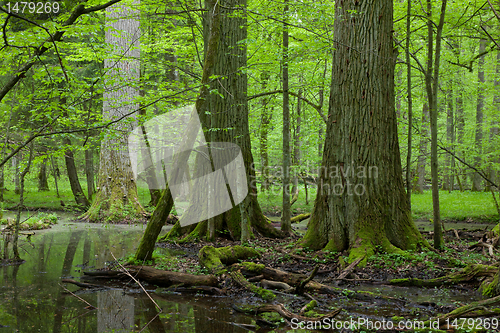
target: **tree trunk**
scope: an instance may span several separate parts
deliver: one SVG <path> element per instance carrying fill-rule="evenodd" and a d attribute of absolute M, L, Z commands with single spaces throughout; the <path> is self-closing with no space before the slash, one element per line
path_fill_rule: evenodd
<path fill-rule="evenodd" d="M 293 159 L 293 164 L 296 168 L 293 176 L 293 185 L 291 193 L 294 197 L 299 194 L 299 189 L 298 185 L 299 173 L 303 170 L 300 170 L 301 160 L 301 148 L 302 144 L 301 131 L 301 127 L 302 119 L 301 115 L 302 111 L 301 104 L 302 106 L 302 94 L 303 92 L 301 87 L 298 93 L 296 112 L 297 111 L 295 123 L 294 133 L 294 137 L 293 144 L 294 142 Z"/>
<path fill-rule="evenodd" d="M 455 134 L 454 113 L 452 99 L 452 90 L 451 86 L 446 90 L 447 112 L 447 141 L 449 149 L 454 152 L 455 138 Z M 455 161 L 454 157 L 448 154 L 446 158 L 445 174 L 443 178 L 443 190 L 447 190 L 450 192 L 454 190 L 454 183 Z"/>
<path fill-rule="evenodd" d="M 497 52 L 496 76 L 494 80 L 495 94 L 493 101 L 493 107 L 497 109 L 496 113 L 492 113 L 492 117 L 489 137 L 490 147 L 490 151 L 498 151 L 498 144 L 495 142 L 498 142 L 500 133 L 500 52 Z M 492 166 L 488 169 L 489 179 L 498 184 L 500 180 L 500 173 L 498 170 L 500 166 L 500 158 L 498 153 L 492 155 L 494 156 L 491 161 Z M 488 191 L 490 191 L 491 186 L 488 182 Z"/>
<path fill-rule="evenodd" d="M 105 59 L 104 67 L 108 70 L 107 85 L 112 85 L 104 92 L 103 119 L 109 121 L 126 115 L 139 107 L 134 99 L 140 95 L 138 90 L 140 51 L 139 39 L 140 33 L 138 10 L 118 4 L 107 8 L 106 13 L 108 24 L 112 29 L 106 30 L 106 40 L 114 49 L 112 57 Z M 130 122 L 122 121 L 112 126 L 101 143 L 99 176 L 97 192 L 91 206 L 83 217 L 91 221 L 98 221 L 102 219 L 113 222 L 131 218 L 142 217 L 144 210 L 139 201 L 128 150 L 128 136 L 123 134 L 133 130 Z M 124 37 L 115 35 L 113 29 L 123 32 Z M 138 4 L 138 0 L 134 2 L 135 9 Z M 128 120 L 134 116 L 127 116 Z"/>
<path fill-rule="evenodd" d="M 481 168 L 481 163 L 483 132 L 483 121 L 484 99 L 484 87 L 485 83 L 484 68 L 484 63 L 485 55 L 483 55 L 479 58 L 478 65 L 478 88 L 477 103 L 476 112 L 475 145 L 476 149 L 475 166 L 477 168 Z M 481 186 L 482 178 L 477 172 L 473 173 L 472 186 L 471 191 L 481 191 Z M 481 39 L 480 43 L 479 52 L 481 54 L 485 52 L 487 40 Z"/>
<path fill-rule="evenodd" d="M 283 40 L 282 78 L 283 80 L 283 126 L 282 139 L 283 146 L 282 179 L 283 192 L 282 203 L 281 230 L 286 233 L 291 233 L 291 224 L 290 220 L 291 216 L 290 193 L 290 166 L 291 168 L 290 157 L 291 153 L 290 148 L 290 121 L 289 98 L 289 86 L 288 63 L 288 26 L 287 22 L 288 12 L 288 0 L 285 0 L 284 13 Z"/>
<path fill-rule="evenodd" d="M 273 108 L 268 109 L 267 105 L 271 99 L 268 97 L 264 97 L 261 102 L 262 102 L 261 116 L 260 139 L 260 150 L 261 172 L 261 190 L 266 191 L 270 189 L 269 166 L 268 143 L 268 136 L 269 128 L 273 113 Z M 269 73 L 266 71 L 261 74 L 262 86 L 262 90 L 265 91 L 266 90 L 268 81 L 270 77 Z"/>
<path fill-rule="evenodd" d="M 413 223 L 403 182 L 395 108 L 394 83 L 394 73 L 396 57 L 393 46 L 393 2 L 389 0 L 374 0 L 359 2 L 355 0 L 346 0 L 335 3 L 334 37 L 339 43 L 335 45 L 326 139 L 315 206 L 302 245 L 315 249 L 323 248 L 337 251 L 350 250 L 350 262 L 364 256 L 365 260 L 374 253 L 377 245 L 387 252 L 399 252 L 403 249 L 414 249 L 420 244 L 428 246 Z M 356 16 L 351 15 L 355 10 Z"/>
<path fill-rule="evenodd" d="M 410 51 L 411 23 L 411 1 L 408 1 L 407 6 L 406 35 L 406 42 L 405 59 L 407 63 L 407 87 L 408 109 L 408 132 L 407 145 L 408 153 L 407 151 L 406 170 L 406 180 L 408 203 L 411 212 L 412 178 L 411 180 L 412 171 L 411 164 L 412 152 L 412 148 L 413 112 L 412 85 L 411 87 L 412 77 Z"/>
<path fill-rule="evenodd" d="M 41 163 L 38 175 L 38 191 L 49 191 L 48 181 L 47 174 L 47 162 L 48 158 L 46 156 Z"/>
<path fill-rule="evenodd" d="M 95 192 L 94 171 L 93 155 L 94 151 L 93 148 L 88 148 L 85 152 L 85 170 L 87 185 L 87 196 L 89 200 L 93 197 L 92 196 Z"/>
<path fill-rule="evenodd" d="M 457 95 L 455 100 L 456 106 L 456 119 L 457 145 L 459 147 L 459 151 L 457 151 L 458 156 L 463 158 L 465 154 L 463 149 L 464 139 L 464 131 L 465 127 L 464 112 L 463 93 L 463 89 L 461 83 L 459 83 L 455 86 L 458 86 L 458 90 Z M 461 164 L 456 176 L 461 192 L 463 192 L 466 185 L 467 178 Z M 458 70 L 456 75 L 460 78 L 460 73 Z"/>
<path fill-rule="evenodd" d="M 65 161 L 69 180 L 71 189 L 75 199 L 76 203 L 79 208 L 84 209 L 90 206 L 90 202 L 87 199 L 81 187 L 78 177 L 77 169 L 75 164 L 73 151 L 69 147 L 71 146 L 71 142 L 69 138 L 63 138 L 63 144 L 67 146 L 65 153 Z"/>
<path fill-rule="evenodd" d="M 13 158 L 14 180 L 15 187 L 14 192 L 16 194 L 20 194 L 20 180 L 19 176 L 20 172 L 20 162 L 22 159 L 22 153 L 20 152 L 15 156 Z"/>
<path fill-rule="evenodd" d="M 425 82 L 430 114 L 431 142 L 431 169 L 432 189 L 434 229 L 434 248 L 441 249 L 443 245 L 441 223 L 440 218 L 438 172 L 437 137 L 438 93 L 439 68 L 441 48 L 441 36 L 443 28 L 447 0 L 442 0 L 439 25 L 437 25 L 436 44 L 436 51 L 434 55 L 433 29 L 435 25 L 432 19 L 432 4 L 431 0 L 427 0 L 427 16 L 428 38 L 427 67 L 425 75 Z"/>
<path fill-rule="evenodd" d="M 422 116 L 420 130 L 419 149 L 419 153 L 417 165 L 417 176 L 416 183 L 415 192 L 423 194 L 424 190 L 426 171 L 427 157 L 428 153 L 429 131 L 429 112 L 427 103 L 423 103 Z"/>

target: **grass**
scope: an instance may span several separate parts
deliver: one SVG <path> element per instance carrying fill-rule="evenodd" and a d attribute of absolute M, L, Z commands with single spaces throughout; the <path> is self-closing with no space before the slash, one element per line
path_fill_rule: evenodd
<path fill-rule="evenodd" d="M 466 191 L 464 192 L 454 191 L 450 193 L 447 191 L 439 191 L 441 218 L 447 220 L 462 221 L 470 219 L 477 221 L 498 221 L 499 217 L 491 193 L 483 192 L 474 192 Z M 432 194 L 430 190 L 423 193 L 425 194 L 412 194 L 412 212 L 414 219 L 431 219 L 433 214 L 432 205 Z M 498 201 L 498 193 L 497 198 Z"/>
<path fill-rule="evenodd" d="M 491 193 L 466 191 L 464 192 L 454 191 L 450 193 L 446 191 L 440 191 L 440 203 L 441 217 L 443 220 L 458 221 L 464 221 L 470 219 L 477 221 L 498 221 L 499 217 Z M 414 219 L 429 219 L 433 217 L 432 198 L 431 190 L 423 192 L 425 194 L 412 194 L 412 215 Z M 260 204 L 263 211 L 268 214 L 281 214 L 282 198 L 282 193 L 281 189 L 277 187 L 273 187 L 270 191 L 265 192 L 259 191 L 258 198 Z M 292 207 L 293 214 L 308 212 L 312 211 L 316 194 L 316 188 L 308 188 L 309 196 L 309 204 L 305 205 L 305 193 L 301 185 L 298 201 Z"/>

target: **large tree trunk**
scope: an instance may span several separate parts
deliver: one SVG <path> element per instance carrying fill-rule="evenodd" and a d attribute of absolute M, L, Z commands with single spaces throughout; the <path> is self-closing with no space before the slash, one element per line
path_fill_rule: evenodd
<path fill-rule="evenodd" d="M 204 130 L 209 130 L 210 137 L 206 137 L 207 141 L 218 142 L 235 143 L 240 147 L 244 162 L 248 189 L 248 198 L 241 203 L 247 215 L 253 229 L 267 236 L 279 236 L 280 232 L 273 228 L 266 220 L 257 201 L 257 189 L 250 142 L 250 136 L 248 124 L 247 75 L 240 70 L 246 68 L 246 44 L 240 42 L 247 39 L 246 18 L 238 8 L 244 7 L 247 3 L 242 0 L 226 0 L 221 2 L 220 36 L 212 74 L 221 76 L 210 83 L 210 91 L 218 90 L 218 94 L 209 94 L 206 98 L 205 110 L 210 111 L 208 116 L 203 109 L 197 110 Z M 216 233 L 229 234 L 232 239 L 237 240 L 241 239 L 241 220 L 242 212 L 238 204 L 231 209 L 214 218 Z M 191 236 L 199 237 L 207 234 L 208 221 L 203 221 L 192 231 Z M 208 29 L 211 25 L 212 15 L 207 15 L 204 27 Z M 210 34 L 205 33 L 205 43 L 207 47 Z"/>
<path fill-rule="evenodd" d="M 105 60 L 105 67 L 111 77 L 107 77 L 107 84 L 112 86 L 104 92 L 103 119 L 107 121 L 122 117 L 137 109 L 138 105 L 133 99 L 139 95 L 138 83 L 139 75 L 139 61 L 140 57 L 139 42 L 140 33 L 138 11 L 121 5 L 114 5 L 106 9 L 106 16 L 111 29 L 106 30 L 106 41 L 115 48 L 113 54 L 117 56 Z M 139 201 L 135 182 L 128 151 L 128 136 L 123 134 L 132 131 L 131 122 L 121 121 L 113 126 L 101 142 L 99 176 L 97 192 L 91 206 L 84 217 L 90 221 L 97 221 L 103 218 L 109 221 L 117 221 L 129 218 L 135 218 L 129 214 L 134 213 L 139 216 L 145 212 Z M 116 36 L 114 29 L 121 31 L 124 36 Z M 112 83 L 114 79 L 118 83 Z"/>
<path fill-rule="evenodd" d="M 485 82 L 484 69 L 484 61 L 485 55 L 483 55 L 479 58 L 478 65 L 478 90 L 476 112 L 475 144 L 476 148 L 475 167 L 477 168 L 481 168 L 481 163 L 483 132 L 483 121 L 484 99 L 484 86 Z M 482 177 L 476 172 L 474 172 L 472 182 L 472 191 L 480 191 L 481 187 Z M 487 40 L 481 39 L 480 43 L 479 52 L 481 54 L 485 52 Z"/>
<path fill-rule="evenodd" d="M 335 2 L 335 13 L 334 34 L 337 41 L 333 55 L 333 68 L 325 148 L 314 210 L 308 226 L 308 230 L 301 243 L 305 246 L 315 249 L 324 248 L 337 251 L 350 249 L 350 261 L 363 256 L 367 258 L 374 253 L 377 245 L 387 252 L 397 252 L 401 249 L 414 249 L 421 243 L 427 245 L 413 223 L 403 183 L 395 108 L 394 83 L 394 72 L 396 57 L 393 46 L 393 5 L 391 0 L 372 0 L 360 2 L 353 0 Z"/>

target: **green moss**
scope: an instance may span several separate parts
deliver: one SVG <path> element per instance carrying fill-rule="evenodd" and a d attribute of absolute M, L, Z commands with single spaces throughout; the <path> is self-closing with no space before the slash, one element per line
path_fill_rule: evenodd
<path fill-rule="evenodd" d="M 494 297 L 500 295 L 500 269 L 495 275 L 492 281 L 490 282 L 486 282 L 486 281 L 482 283 L 480 288 L 482 292 L 483 295 L 490 297 Z"/>
<path fill-rule="evenodd" d="M 207 268 L 211 270 L 217 275 L 221 274 L 225 272 L 224 264 L 226 265 L 230 265 L 239 261 L 253 257 L 260 257 L 260 255 L 255 249 L 248 247 L 241 246 L 237 245 L 238 246 L 231 246 L 227 247 L 215 248 L 211 246 L 206 246 L 201 249 L 198 254 L 200 263 Z"/>
<path fill-rule="evenodd" d="M 218 250 L 211 246 L 205 246 L 200 250 L 198 255 L 200 263 L 205 267 L 210 270 L 216 275 L 220 275 L 226 272 L 226 270 L 220 259 Z"/>
<path fill-rule="evenodd" d="M 500 234 L 500 223 L 496 225 L 491 231 L 492 232 L 494 236 L 499 236 Z"/>
<path fill-rule="evenodd" d="M 312 318 L 316 318 L 321 316 L 322 315 L 318 313 L 313 310 L 310 310 L 306 312 L 303 314 L 307 317 Z"/>
<path fill-rule="evenodd" d="M 260 314 L 260 317 L 265 320 L 274 323 L 280 323 L 283 321 L 282 316 L 275 312 L 267 312 L 265 313 Z"/>
<path fill-rule="evenodd" d="M 263 264 L 258 264 L 251 262 L 242 262 L 238 264 L 245 270 L 245 271 L 256 274 L 260 274 L 265 267 L 265 265 Z"/>
<path fill-rule="evenodd" d="M 304 310 L 304 312 L 308 313 L 306 312 L 313 310 L 316 306 L 317 308 L 317 304 L 316 300 L 313 300 L 307 304 Z"/>

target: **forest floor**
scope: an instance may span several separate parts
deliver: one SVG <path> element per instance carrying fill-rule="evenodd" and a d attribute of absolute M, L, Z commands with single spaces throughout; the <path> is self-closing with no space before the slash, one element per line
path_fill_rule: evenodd
<path fill-rule="evenodd" d="M 439 286 L 431 288 L 391 286 L 391 280 L 396 279 L 416 278 L 426 280 L 442 277 L 461 270 L 469 264 L 492 265 L 497 264 L 497 255 L 490 256 L 484 248 L 471 248 L 471 244 L 476 244 L 486 234 L 484 229 L 471 228 L 450 230 L 445 234 L 446 248 L 440 252 L 429 251 L 417 252 L 410 252 L 408 256 L 394 254 L 378 253 L 368 259 L 366 266 L 353 269 L 347 276 L 339 280 L 339 275 L 346 270 L 348 253 L 332 253 L 321 251 L 308 251 L 294 248 L 294 242 L 299 238 L 282 240 L 259 238 L 252 241 L 249 245 L 261 253 L 261 257 L 246 260 L 291 273 L 298 273 L 307 276 L 318 266 L 314 280 L 322 284 L 343 290 L 336 294 L 312 293 L 300 295 L 288 294 L 281 291 L 274 291 L 277 296 L 275 301 L 282 304 L 293 313 L 299 313 L 301 309 L 313 299 L 317 301 L 317 307 L 308 315 L 318 316 L 339 308 L 343 309 L 335 319 L 340 322 L 362 317 L 373 323 L 389 319 L 395 323 L 402 320 L 418 321 L 422 322 L 450 312 L 459 307 L 484 298 L 478 290 L 483 278 L 473 278 L 466 283 Z M 217 242 L 179 243 L 159 243 L 157 247 L 184 252 L 182 256 L 158 257 L 155 264 L 160 269 L 172 269 L 193 274 L 208 273 L 199 267 L 198 253 L 204 246 L 223 247 L 236 245 L 240 243 L 218 238 Z M 228 279 L 222 279 L 222 286 L 225 294 L 231 296 L 237 307 L 258 306 L 266 303 L 260 298 Z M 298 327 L 291 322 L 280 317 L 268 315 L 258 317 L 279 324 L 279 331 Z M 432 244 L 432 233 L 423 231 L 422 233 Z M 344 332 L 367 332 L 372 330 L 358 329 L 344 330 Z M 500 324 L 497 319 L 497 330 L 462 330 L 465 331 L 500 331 Z M 457 324 L 446 331 L 461 331 Z M 400 329 L 390 330 L 373 329 L 373 331 L 401 331 Z M 357 294 L 361 291 L 367 291 L 367 294 Z"/>

